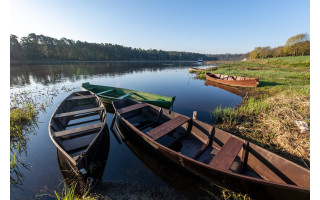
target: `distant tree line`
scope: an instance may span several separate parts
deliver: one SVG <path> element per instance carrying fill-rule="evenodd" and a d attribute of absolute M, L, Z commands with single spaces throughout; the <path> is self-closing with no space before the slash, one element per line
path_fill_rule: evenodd
<path fill-rule="evenodd" d="M 196 53 L 172 51 L 165 51 L 152 49 L 146 50 L 138 48 L 125 47 L 120 45 L 116 45 L 108 43 L 91 43 L 73 40 L 65 38 L 57 39 L 42 35 L 37 35 L 32 33 L 27 36 L 20 39 L 15 35 L 10 35 L 10 56 L 11 60 L 52 60 L 75 61 L 99 61 L 144 60 L 196 60 L 200 58 L 206 60 L 237 59 L 243 55 L 241 54 L 229 54 L 209 55 Z"/>
<path fill-rule="evenodd" d="M 310 55 L 310 41 L 309 36 L 306 32 L 305 34 L 299 34 L 295 36 L 293 36 L 289 38 L 284 46 L 280 46 L 273 48 L 268 47 L 270 46 L 264 47 L 257 47 L 252 51 L 250 52 L 249 57 L 250 60 L 254 59 L 265 58 L 275 57 L 294 56 L 299 56 Z"/>

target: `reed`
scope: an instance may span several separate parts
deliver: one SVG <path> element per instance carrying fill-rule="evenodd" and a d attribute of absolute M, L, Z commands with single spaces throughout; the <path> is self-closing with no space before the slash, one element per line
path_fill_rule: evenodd
<path fill-rule="evenodd" d="M 80 194 L 76 193 L 76 190 L 77 184 L 75 181 L 73 184 L 69 186 L 65 184 L 63 189 L 62 192 L 58 193 L 56 190 L 54 191 L 55 195 L 58 200 L 94 200 L 98 198 L 88 196 L 89 190 L 88 190 L 82 194 Z"/>

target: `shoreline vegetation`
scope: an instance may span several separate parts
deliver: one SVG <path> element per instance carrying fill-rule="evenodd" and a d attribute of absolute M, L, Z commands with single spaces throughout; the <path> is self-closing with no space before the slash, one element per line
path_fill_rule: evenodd
<path fill-rule="evenodd" d="M 213 67 L 200 72 L 195 72 L 198 79 L 205 80 L 205 73 L 208 72 L 231 75 L 253 77 L 259 77 L 259 86 L 256 88 L 240 88 L 246 95 L 240 105 L 236 108 L 227 108 L 218 107 L 210 113 L 211 118 L 216 127 L 220 128 L 245 139 L 284 157 L 296 163 L 308 168 L 310 164 L 310 60 L 310 56 L 301 56 L 297 57 L 283 57 L 251 60 L 219 65 L 217 70 L 213 71 Z M 303 129 L 299 128 L 299 122 L 307 123 L 307 128 Z"/>

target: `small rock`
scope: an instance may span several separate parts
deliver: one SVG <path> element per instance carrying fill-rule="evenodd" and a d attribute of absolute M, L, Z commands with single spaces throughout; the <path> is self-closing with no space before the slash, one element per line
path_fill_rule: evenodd
<path fill-rule="evenodd" d="M 301 121 L 295 120 L 295 122 L 299 128 L 301 133 L 304 133 L 308 131 L 309 129 L 308 130 L 308 126 L 307 122 L 303 121 Z"/>

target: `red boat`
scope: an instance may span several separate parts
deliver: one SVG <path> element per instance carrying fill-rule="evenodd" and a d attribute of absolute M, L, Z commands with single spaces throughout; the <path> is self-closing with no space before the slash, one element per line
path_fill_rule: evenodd
<path fill-rule="evenodd" d="M 239 76 L 233 76 L 218 74 L 210 73 L 206 73 L 206 80 L 215 82 L 219 83 L 233 86 L 248 87 L 257 87 L 259 83 L 259 78 L 251 78 Z"/>

